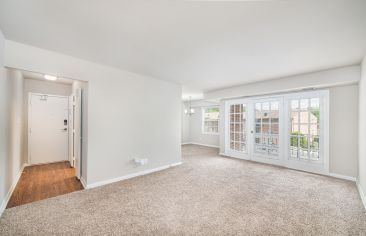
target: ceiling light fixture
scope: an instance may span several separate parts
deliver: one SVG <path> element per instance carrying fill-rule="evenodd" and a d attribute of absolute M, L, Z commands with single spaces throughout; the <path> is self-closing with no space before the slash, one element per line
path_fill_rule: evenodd
<path fill-rule="evenodd" d="M 44 75 L 44 77 L 46 80 L 50 80 L 53 81 L 57 80 L 57 77 L 56 76 L 48 75 Z"/>

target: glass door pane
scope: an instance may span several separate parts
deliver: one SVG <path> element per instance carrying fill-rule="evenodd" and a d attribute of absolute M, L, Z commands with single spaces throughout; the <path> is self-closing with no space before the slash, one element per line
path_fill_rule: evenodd
<path fill-rule="evenodd" d="M 230 104 L 229 117 L 229 124 L 230 128 L 229 133 L 230 145 L 230 149 L 235 151 L 247 153 L 246 130 L 246 104 L 232 104 L 231 106 Z"/>
<path fill-rule="evenodd" d="M 255 115 L 254 124 L 254 146 L 253 151 L 254 155 L 260 156 L 268 158 L 278 158 L 279 152 L 279 116 L 280 112 L 279 110 L 280 102 L 277 100 L 264 100 L 260 101 L 256 101 L 254 104 L 254 117 Z"/>
<path fill-rule="evenodd" d="M 320 126 L 320 97 L 315 97 L 313 98 L 299 98 L 290 100 L 290 132 L 289 136 L 290 140 L 290 157 L 295 159 L 310 160 L 319 160 L 319 148 Z"/>

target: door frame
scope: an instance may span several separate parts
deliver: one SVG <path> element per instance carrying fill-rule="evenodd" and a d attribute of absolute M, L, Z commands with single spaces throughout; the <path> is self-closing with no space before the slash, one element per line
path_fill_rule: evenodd
<path fill-rule="evenodd" d="M 74 102 L 75 108 L 73 119 L 74 127 L 73 131 L 74 135 L 73 143 L 75 151 L 75 157 L 74 162 L 75 174 L 78 179 L 82 178 L 81 177 L 82 153 L 82 108 L 83 110 L 82 101 L 82 96 L 83 92 L 82 88 L 77 88 L 73 94 L 74 98 Z"/>
<path fill-rule="evenodd" d="M 73 119 L 74 114 L 75 98 L 74 94 L 71 94 L 69 97 L 69 131 L 72 131 L 70 132 L 69 133 L 69 161 L 71 166 L 74 167 L 74 146 L 73 142 L 74 128 L 74 117 Z"/>
<path fill-rule="evenodd" d="M 32 111 L 31 113 L 32 106 L 31 99 L 33 95 L 38 96 L 44 96 L 53 97 L 66 98 L 68 102 L 68 111 L 70 106 L 69 101 L 69 96 L 57 95 L 54 94 L 40 93 L 29 92 L 28 95 L 28 128 L 27 132 L 28 140 L 28 146 L 27 144 L 28 154 L 27 159 L 28 165 L 32 166 L 33 165 L 40 165 L 44 164 L 57 163 L 55 162 L 49 162 L 45 163 L 33 164 L 31 162 L 31 141 L 30 143 L 31 137 L 31 131 L 32 115 Z M 68 147 L 68 153 L 70 148 L 69 145 L 69 139 L 67 143 Z M 68 140 L 69 138 L 69 133 L 68 135 Z M 68 131 L 69 132 L 70 132 L 69 128 Z"/>
<path fill-rule="evenodd" d="M 69 118 L 70 119 L 69 126 L 69 130 L 72 130 L 69 134 L 69 157 L 70 165 L 75 168 L 75 174 L 78 179 L 82 178 L 81 177 L 82 153 L 82 88 L 78 88 L 70 95 Z"/>

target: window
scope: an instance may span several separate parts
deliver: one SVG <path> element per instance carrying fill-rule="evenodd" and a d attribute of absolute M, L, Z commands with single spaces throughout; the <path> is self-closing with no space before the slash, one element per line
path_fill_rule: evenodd
<path fill-rule="evenodd" d="M 202 128 L 202 132 L 205 134 L 219 134 L 219 108 L 217 107 L 208 107 L 202 109 L 202 115 L 203 119 Z"/>
<path fill-rule="evenodd" d="M 291 99 L 289 104 L 290 106 L 290 132 L 289 136 L 290 142 L 290 157 L 292 158 L 312 160 L 319 160 L 319 156 L 320 126 L 320 101 L 319 97 L 310 98 Z"/>
<path fill-rule="evenodd" d="M 241 152 L 245 152 L 247 151 L 246 134 L 246 104 L 232 104 L 234 105 L 230 105 L 230 122 L 229 120 L 230 128 L 230 149 Z"/>

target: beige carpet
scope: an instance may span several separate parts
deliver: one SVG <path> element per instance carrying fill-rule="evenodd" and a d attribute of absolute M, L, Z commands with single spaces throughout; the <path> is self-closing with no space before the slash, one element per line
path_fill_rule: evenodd
<path fill-rule="evenodd" d="M 164 171 L 89 190 L 85 190 L 21 206 L 6 210 L 0 220 L 0 235 L 366 235 L 366 214 L 357 191 L 355 183 L 272 166 L 234 159 L 219 157 L 216 149 L 193 146 L 183 146 L 184 164 Z"/>

